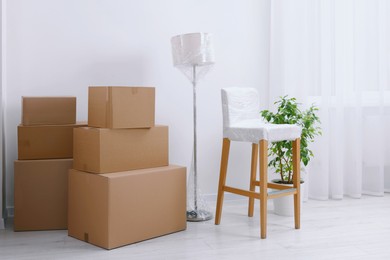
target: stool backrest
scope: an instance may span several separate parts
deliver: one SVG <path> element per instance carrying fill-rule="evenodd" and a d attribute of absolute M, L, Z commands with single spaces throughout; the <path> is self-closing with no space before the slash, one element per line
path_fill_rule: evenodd
<path fill-rule="evenodd" d="M 227 88 L 221 89 L 222 102 L 223 118 L 223 127 L 228 128 L 233 126 L 237 123 L 243 120 L 250 119 L 255 119 L 260 118 L 260 109 L 259 95 L 257 90 L 253 88 L 239 88 L 236 87 L 232 88 Z"/>

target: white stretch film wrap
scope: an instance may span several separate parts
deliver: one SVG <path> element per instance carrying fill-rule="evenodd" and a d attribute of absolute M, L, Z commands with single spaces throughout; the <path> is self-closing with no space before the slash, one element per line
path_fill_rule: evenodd
<path fill-rule="evenodd" d="M 212 35 L 208 33 L 192 33 L 188 34 L 178 35 L 171 38 L 172 51 L 173 59 L 174 66 L 184 73 L 189 80 L 193 83 L 193 67 L 196 66 L 196 74 L 197 80 L 201 79 L 208 71 L 215 62 L 214 53 L 212 46 Z"/>
<path fill-rule="evenodd" d="M 299 125 L 281 124 L 271 124 L 263 121 L 260 114 L 259 105 L 259 97 L 256 89 L 248 88 L 226 88 L 221 90 L 222 97 L 223 117 L 223 137 L 235 141 L 240 141 L 256 143 L 263 139 L 271 142 L 287 140 L 293 140 L 300 137 L 301 133 L 301 129 Z"/>
<path fill-rule="evenodd" d="M 191 167 L 188 175 L 187 196 L 187 211 L 190 214 L 194 212 L 197 212 L 197 218 L 202 218 L 202 219 L 207 217 L 207 213 L 211 211 L 205 199 L 202 194 L 203 194 L 200 186 L 195 179 L 194 168 L 194 156 L 192 156 Z"/>
<path fill-rule="evenodd" d="M 174 36 L 171 40 L 173 60 L 174 66 L 180 70 L 192 82 L 193 90 L 193 98 L 194 140 L 193 153 L 188 185 L 187 208 L 187 221 L 205 221 L 211 219 L 212 215 L 202 196 L 198 185 L 197 148 L 197 135 L 196 96 L 196 89 L 197 83 L 208 71 L 215 61 L 211 34 L 205 33 L 193 33 L 189 34 L 186 34 Z"/>

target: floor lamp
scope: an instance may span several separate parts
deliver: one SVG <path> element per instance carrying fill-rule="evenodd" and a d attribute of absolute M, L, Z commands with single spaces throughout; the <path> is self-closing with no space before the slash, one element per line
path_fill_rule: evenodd
<path fill-rule="evenodd" d="M 193 88 L 193 133 L 194 137 L 193 142 L 193 149 L 192 168 L 190 172 L 188 188 L 187 213 L 187 221 L 205 221 L 211 219 L 212 215 L 200 193 L 198 185 L 197 151 L 197 132 L 196 123 L 197 119 L 196 110 L 196 91 L 197 83 L 207 72 L 214 63 L 214 55 L 212 43 L 212 38 L 211 34 L 205 33 L 189 33 L 191 34 L 186 34 L 174 36 L 171 40 L 173 60 L 174 66 L 184 73 L 188 79 L 192 82 Z"/>

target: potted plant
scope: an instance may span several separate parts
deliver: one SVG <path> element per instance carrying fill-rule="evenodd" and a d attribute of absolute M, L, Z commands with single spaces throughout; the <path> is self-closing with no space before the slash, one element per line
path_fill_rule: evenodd
<path fill-rule="evenodd" d="M 294 124 L 298 125 L 302 128 L 300 152 L 300 159 L 303 165 L 306 167 L 315 154 L 309 149 L 309 144 L 314 141 L 315 137 L 322 134 L 319 126 L 320 120 L 316 113 L 319 109 L 315 105 L 311 105 L 308 109 L 302 111 L 299 107 L 301 104 L 297 102 L 296 98 L 289 98 L 288 96 L 284 96 L 274 103 L 277 107 L 277 112 L 275 113 L 268 110 L 264 110 L 260 112 L 265 121 L 275 124 Z M 280 179 L 274 180 L 274 182 L 282 184 L 292 184 L 293 176 L 292 149 L 292 142 L 288 141 L 273 142 L 269 148 L 269 155 L 271 158 L 268 165 L 271 168 L 279 175 Z M 283 215 L 292 215 L 292 210 L 278 210 L 278 202 L 282 202 L 293 198 L 290 196 L 288 197 L 284 197 L 274 200 L 275 213 Z M 291 212 L 290 214 L 283 211 Z"/>

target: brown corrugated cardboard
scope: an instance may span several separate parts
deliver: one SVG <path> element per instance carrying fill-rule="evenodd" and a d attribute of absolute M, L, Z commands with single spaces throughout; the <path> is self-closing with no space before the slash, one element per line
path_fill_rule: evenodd
<path fill-rule="evenodd" d="M 170 166 L 106 174 L 91 174 L 75 170 L 69 170 L 69 182 L 68 235 L 95 245 L 108 249 L 114 248 L 186 229 L 186 168 L 172 165 Z"/>
<path fill-rule="evenodd" d="M 51 125 L 76 124 L 76 97 L 22 97 L 22 125 Z"/>
<path fill-rule="evenodd" d="M 138 169 L 164 166 L 168 165 L 168 126 L 155 126 L 157 127 L 138 129 L 114 129 L 83 127 L 74 129 L 74 169 L 95 173 L 105 173 Z"/>
<path fill-rule="evenodd" d="M 41 159 L 73 158 L 73 129 L 78 127 L 87 126 L 84 122 L 71 125 L 44 125 L 26 126 L 18 125 L 18 160 Z"/>
<path fill-rule="evenodd" d="M 146 128 L 154 126 L 155 116 L 155 89 L 152 87 L 89 87 L 88 108 L 88 126 L 104 128 Z"/>
<path fill-rule="evenodd" d="M 68 170 L 72 168 L 72 159 L 53 159 L 51 160 L 31 160 L 15 161 L 14 166 L 14 231 L 44 230 L 61 229 L 67 229 L 67 214 Z"/>

